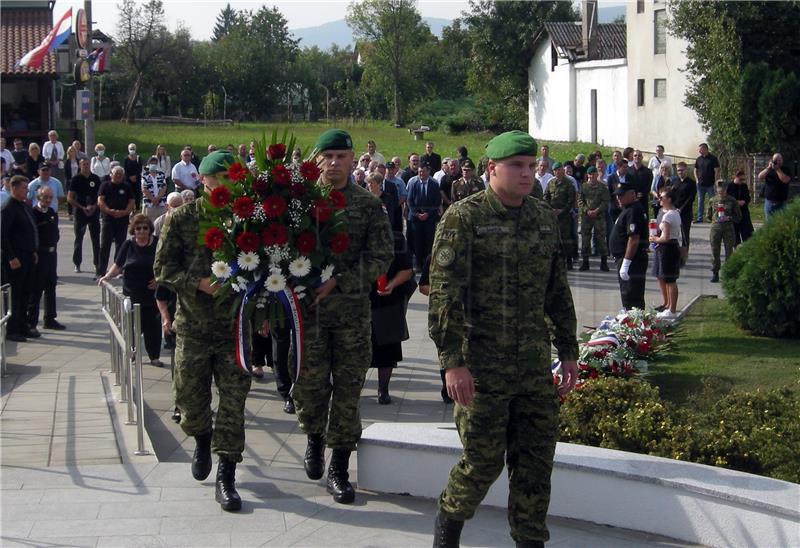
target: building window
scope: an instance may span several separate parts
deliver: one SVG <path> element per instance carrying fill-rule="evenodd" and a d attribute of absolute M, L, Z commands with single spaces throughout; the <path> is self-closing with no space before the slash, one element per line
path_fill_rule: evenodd
<path fill-rule="evenodd" d="M 666 79 L 654 79 L 654 98 L 665 98 L 667 93 L 667 88 Z"/>
<path fill-rule="evenodd" d="M 645 9 L 645 4 L 644 0 L 637 0 L 636 5 L 637 10 L 637 14 L 642 13 L 644 13 Z"/>
<path fill-rule="evenodd" d="M 654 25 L 654 54 L 666 54 L 667 30 L 667 19 L 666 10 L 655 10 Z"/>
<path fill-rule="evenodd" d="M 637 79 L 637 106 L 644 106 L 645 102 L 645 79 Z"/>

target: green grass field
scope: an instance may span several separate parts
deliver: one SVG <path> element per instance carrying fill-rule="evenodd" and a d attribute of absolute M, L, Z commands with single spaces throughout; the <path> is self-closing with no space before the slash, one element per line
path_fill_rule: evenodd
<path fill-rule="evenodd" d="M 226 127 L 218 127 L 148 124 L 127 124 L 115 121 L 101 121 L 96 123 L 96 141 L 106 145 L 107 155 L 111 158 L 121 159 L 126 155 L 128 143 L 136 143 L 140 156 L 152 154 L 158 144 L 163 144 L 174 162 L 179 160 L 179 152 L 185 144 L 191 144 L 198 155 L 203 156 L 208 144 L 212 143 L 219 147 L 223 147 L 230 143 L 235 146 L 241 143 L 249 144 L 252 139 L 260 139 L 265 131 L 269 140 L 274 129 L 280 136 L 285 128 L 292 132 L 305 152 L 312 147 L 318 135 L 331 126 L 321 123 L 244 123 Z M 388 158 L 397 155 L 401 157 L 405 166 L 407 155 L 412 152 L 424 153 L 424 141 L 415 141 L 406 128 L 394 128 L 384 120 L 350 125 L 343 123 L 338 125 L 350 132 L 357 152 L 365 151 L 367 139 L 376 140 L 378 151 Z M 432 140 L 435 145 L 435 151 L 444 157 L 456 155 L 456 148 L 462 145 L 466 146 L 472 159 L 477 162 L 483 154 L 484 145 L 495 135 L 490 133 L 466 133 L 458 135 L 450 135 L 443 132 L 432 131 L 425 133 L 425 140 Z M 597 148 L 601 148 L 605 157 L 610 157 L 611 150 L 588 143 L 548 143 L 551 148 L 551 156 L 559 160 L 572 159 L 579 153 L 588 154 Z"/>
<path fill-rule="evenodd" d="M 730 316 L 729 306 L 724 299 L 706 298 L 700 300 L 692 309 L 673 337 L 673 349 L 668 356 L 661 358 L 651 368 L 647 379 L 660 388 L 662 397 L 675 403 L 683 403 L 688 394 L 700 391 L 702 378 L 710 378 L 731 389 L 747 391 L 759 388 L 766 389 L 789 387 L 800 393 L 798 374 L 800 370 L 800 339 L 775 339 L 751 335 L 735 326 Z"/>

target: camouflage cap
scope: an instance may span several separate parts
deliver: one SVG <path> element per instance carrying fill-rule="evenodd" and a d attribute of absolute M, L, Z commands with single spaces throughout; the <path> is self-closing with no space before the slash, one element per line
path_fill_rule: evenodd
<path fill-rule="evenodd" d="M 339 129 L 329 129 L 321 134 L 313 147 L 318 151 L 331 150 L 349 150 L 353 148 L 352 139 L 348 133 Z"/>
<path fill-rule="evenodd" d="M 537 151 L 537 143 L 528 133 L 516 130 L 500 134 L 488 142 L 485 148 L 486 156 L 493 160 L 498 160 L 517 155 L 535 156 Z"/>
<path fill-rule="evenodd" d="M 212 175 L 221 172 L 226 172 L 229 166 L 234 160 L 233 156 L 228 151 L 217 150 L 204 157 L 199 166 L 198 171 L 199 175 Z"/>

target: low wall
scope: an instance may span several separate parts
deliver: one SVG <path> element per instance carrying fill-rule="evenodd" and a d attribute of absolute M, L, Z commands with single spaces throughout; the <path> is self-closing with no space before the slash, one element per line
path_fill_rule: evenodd
<path fill-rule="evenodd" d="M 550 515 L 563 517 L 661 535 L 683 541 L 711 546 L 800 546 L 800 485 L 725 469 L 625 452 L 563 443 L 558 443 L 554 465 Z M 438 497 L 447 479 L 448 472 L 461 454 L 461 444 L 453 424 L 376 423 L 364 430 L 358 452 L 358 488 L 387 493 L 399 493 L 428 498 Z M 508 495 L 507 475 L 505 471 L 491 488 L 483 504 L 506 508 Z"/>

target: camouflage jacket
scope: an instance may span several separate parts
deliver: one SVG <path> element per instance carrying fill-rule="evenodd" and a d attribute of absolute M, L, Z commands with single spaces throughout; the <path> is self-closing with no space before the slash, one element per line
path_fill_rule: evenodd
<path fill-rule="evenodd" d="M 555 215 L 544 202 L 527 196 L 521 208 L 505 208 L 493 190 L 489 188 L 452 205 L 438 225 L 433 248 L 430 275 L 429 332 L 437 347 L 442 368 L 468 367 L 478 383 L 487 378 L 519 383 L 523 391 L 526 379 L 546 380 L 550 378 L 551 336 L 544 319 L 547 315 L 554 327 L 554 343 L 561 359 L 577 359 L 576 318 L 563 260 Z"/>
<path fill-rule="evenodd" d="M 559 217 L 569 216 L 571 210 L 575 207 L 576 201 L 576 194 L 575 189 L 570 181 L 566 178 L 561 180 L 554 178 L 549 181 L 546 191 L 544 193 L 544 200 L 549 203 L 552 208 L 562 210 Z"/>
<path fill-rule="evenodd" d="M 206 247 L 198 244 L 199 220 L 198 205 L 207 198 L 201 196 L 194 202 L 179 207 L 168 217 L 161 231 L 155 257 L 154 268 L 157 283 L 166 286 L 177 294 L 177 308 L 173 325 L 176 332 L 195 335 L 206 334 L 233 337 L 231 325 L 233 318 L 231 312 L 234 296 L 222 301 L 197 289 L 200 279 L 211 275 L 212 252 Z"/>
<path fill-rule="evenodd" d="M 610 198 L 607 186 L 601 181 L 598 180 L 594 183 L 587 182 L 582 184 L 580 193 L 578 196 L 578 204 L 582 213 L 599 208 L 604 213 L 609 204 Z"/>
<path fill-rule="evenodd" d="M 707 218 L 715 224 L 713 225 L 722 224 L 738 223 L 742 220 L 741 210 L 735 198 L 727 194 L 723 198 L 716 194 L 708 201 Z M 723 208 L 722 216 L 719 215 L 717 211 L 718 205 Z"/>
<path fill-rule="evenodd" d="M 453 203 L 485 189 L 484 181 L 478 177 L 474 177 L 467 181 L 463 178 L 460 178 L 452 184 L 451 197 Z"/>

